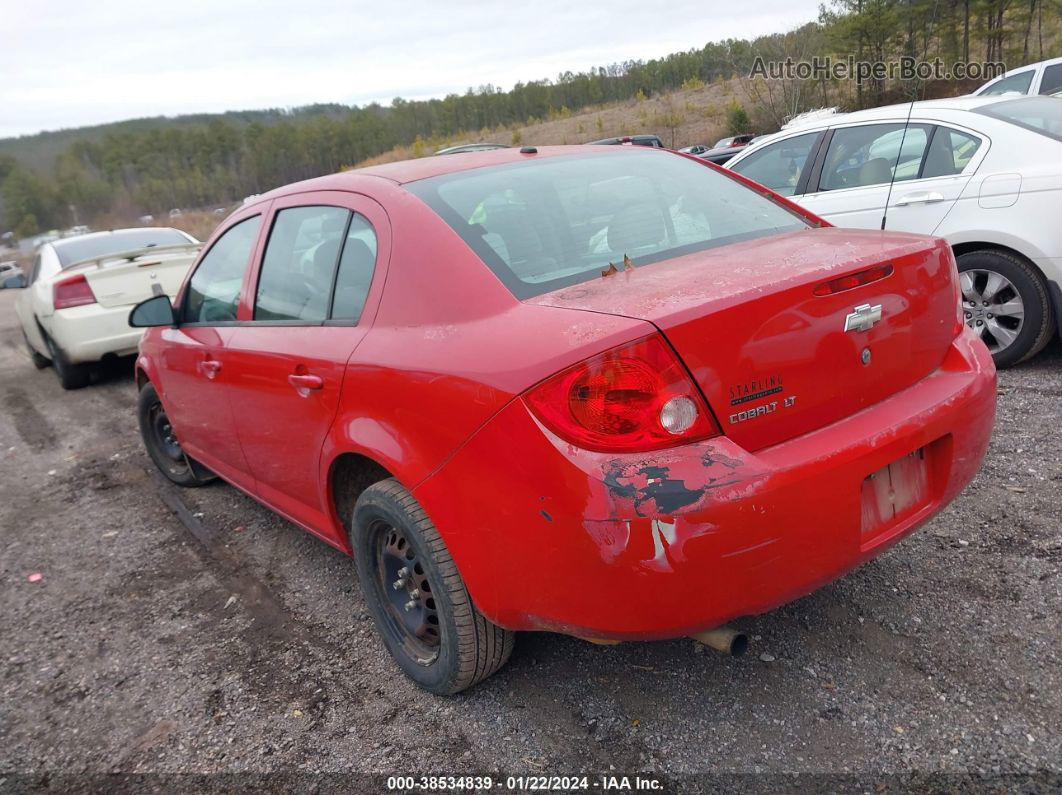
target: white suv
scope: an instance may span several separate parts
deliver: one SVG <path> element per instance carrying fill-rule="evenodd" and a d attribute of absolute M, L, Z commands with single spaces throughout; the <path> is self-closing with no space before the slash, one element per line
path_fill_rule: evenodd
<path fill-rule="evenodd" d="M 836 226 L 906 231 L 943 237 L 952 245 L 961 275 L 963 308 L 968 324 L 981 334 L 999 367 L 1009 366 L 1036 354 L 1051 339 L 1062 311 L 1062 99 L 1042 96 L 1028 97 L 987 96 L 924 101 L 820 118 L 768 137 L 732 158 L 725 167 L 756 181 L 802 205 Z"/>
<path fill-rule="evenodd" d="M 1013 93 L 1031 95 L 1047 95 L 1058 96 L 1062 90 L 1062 57 L 1030 64 L 1007 72 L 1003 75 L 988 82 L 973 92 L 973 96 L 993 96 Z"/>

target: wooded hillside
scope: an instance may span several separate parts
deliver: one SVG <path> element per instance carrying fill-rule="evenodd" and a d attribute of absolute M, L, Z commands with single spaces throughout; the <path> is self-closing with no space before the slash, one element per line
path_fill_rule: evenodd
<path fill-rule="evenodd" d="M 295 109 L 137 120 L 0 141 L 0 230 L 11 229 L 21 237 L 78 222 L 96 224 L 169 209 L 223 205 L 286 183 L 340 170 L 395 150 L 417 157 L 456 139 L 490 139 L 507 144 L 520 143 L 529 124 L 566 119 L 576 112 L 651 99 L 664 108 L 638 119 L 664 137 L 678 129 L 684 113 L 748 118 L 757 132 L 770 131 L 792 114 L 828 103 L 862 108 L 905 96 L 964 92 L 974 85 L 904 86 L 882 82 L 850 83 L 745 80 L 756 55 L 769 59 L 855 54 L 859 59 L 886 60 L 906 55 L 924 59 L 1005 61 L 1009 68 L 1060 54 L 1062 0 L 833 0 L 817 21 L 792 32 L 747 40 L 729 40 L 643 62 L 631 61 L 519 84 L 507 92 L 490 85 L 427 101 L 394 100 L 389 106 L 318 105 Z M 700 88 L 737 76 L 738 87 L 728 109 L 697 107 Z M 580 124 L 571 135 L 585 141 L 615 133 L 614 126 Z"/>

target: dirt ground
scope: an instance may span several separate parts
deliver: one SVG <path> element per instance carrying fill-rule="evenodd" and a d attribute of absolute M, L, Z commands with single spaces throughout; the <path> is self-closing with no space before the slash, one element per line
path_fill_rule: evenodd
<path fill-rule="evenodd" d="M 1062 349 L 1056 342 L 1033 362 L 1001 374 L 995 438 L 980 476 L 951 507 L 899 546 L 854 573 L 783 609 L 737 623 L 752 639 L 749 655 L 733 660 L 686 640 L 601 647 L 549 633 L 521 635 L 510 665 L 479 687 L 449 700 L 425 695 L 399 674 L 376 637 L 361 599 L 350 560 L 222 483 L 181 492 L 156 476 L 137 436 L 130 361 L 109 368 L 88 389 L 64 394 L 51 370 L 36 371 L 24 351 L 9 290 L 0 292 L 0 656 L 0 791 L 222 791 L 284 788 L 291 791 L 387 792 L 387 776 L 492 775 L 498 789 L 510 775 L 588 775 L 588 790 L 607 790 L 608 777 L 640 773 L 666 791 L 1058 791 L 1062 786 L 1062 575 L 1062 433 Z"/>

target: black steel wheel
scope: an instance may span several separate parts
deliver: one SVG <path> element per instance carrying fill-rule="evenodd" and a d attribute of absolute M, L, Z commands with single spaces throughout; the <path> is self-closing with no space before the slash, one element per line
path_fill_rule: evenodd
<path fill-rule="evenodd" d="M 356 502 L 351 529 L 351 540 L 363 596 L 386 647 L 404 673 L 425 690 L 442 695 L 457 693 L 487 678 L 503 666 L 512 653 L 514 634 L 491 623 L 476 609 L 440 534 L 412 495 L 394 479 L 387 479 L 366 488 Z"/>
<path fill-rule="evenodd" d="M 156 465 L 167 478 L 178 485 L 193 487 L 203 485 L 213 479 L 213 475 L 207 470 L 184 453 L 155 388 L 149 383 L 142 388 L 138 397 L 138 418 L 141 434 L 147 451 Z"/>
<path fill-rule="evenodd" d="M 389 630 L 402 646 L 404 652 L 421 665 L 429 665 L 437 659 L 440 645 L 439 619 L 436 602 L 422 561 L 418 560 L 414 547 L 406 538 L 402 531 L 378 519 L 370 529 L 376 564 L 377 586 L 384 597 L 385 616 Z"/>

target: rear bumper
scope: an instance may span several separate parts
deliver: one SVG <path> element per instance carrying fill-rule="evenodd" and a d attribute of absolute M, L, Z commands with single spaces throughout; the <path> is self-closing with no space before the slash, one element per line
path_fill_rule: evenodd
<path fill-rule="evenodd" d="M 48 333 L 72 363 L 95 362 L 110 354 L 118 356 L 135 354 L 144 329 L 131 328 L 127 322 L 132 306 L 102 307 L 98 303 L 55 311 L 47 321 Z"/>
<path fill-rule="evenodd" d="M 513 401 L 414 492 L 443 536 L 481 613 L 504 627 L 521 630 L 549 630 L 604 639 L 646 639 L 675 637 L 711 628 L 739 616 L 760 613 L 808 593 L 877 554 L 932 517 L 963 489 L 978 470 L 991 434 L 995 404 L 995 371 L 986 348 L 964 329 L 938 371 L 890 398 L 832 425 L 752 454 L 723 437 L 651 454 L 611 455 L 578 450 L 542 430 L 520 401 Z M 866 533 L 863 528 L 863 483 L 867 476 L 925 447 L 927 482 L 923 501 Z"/>

